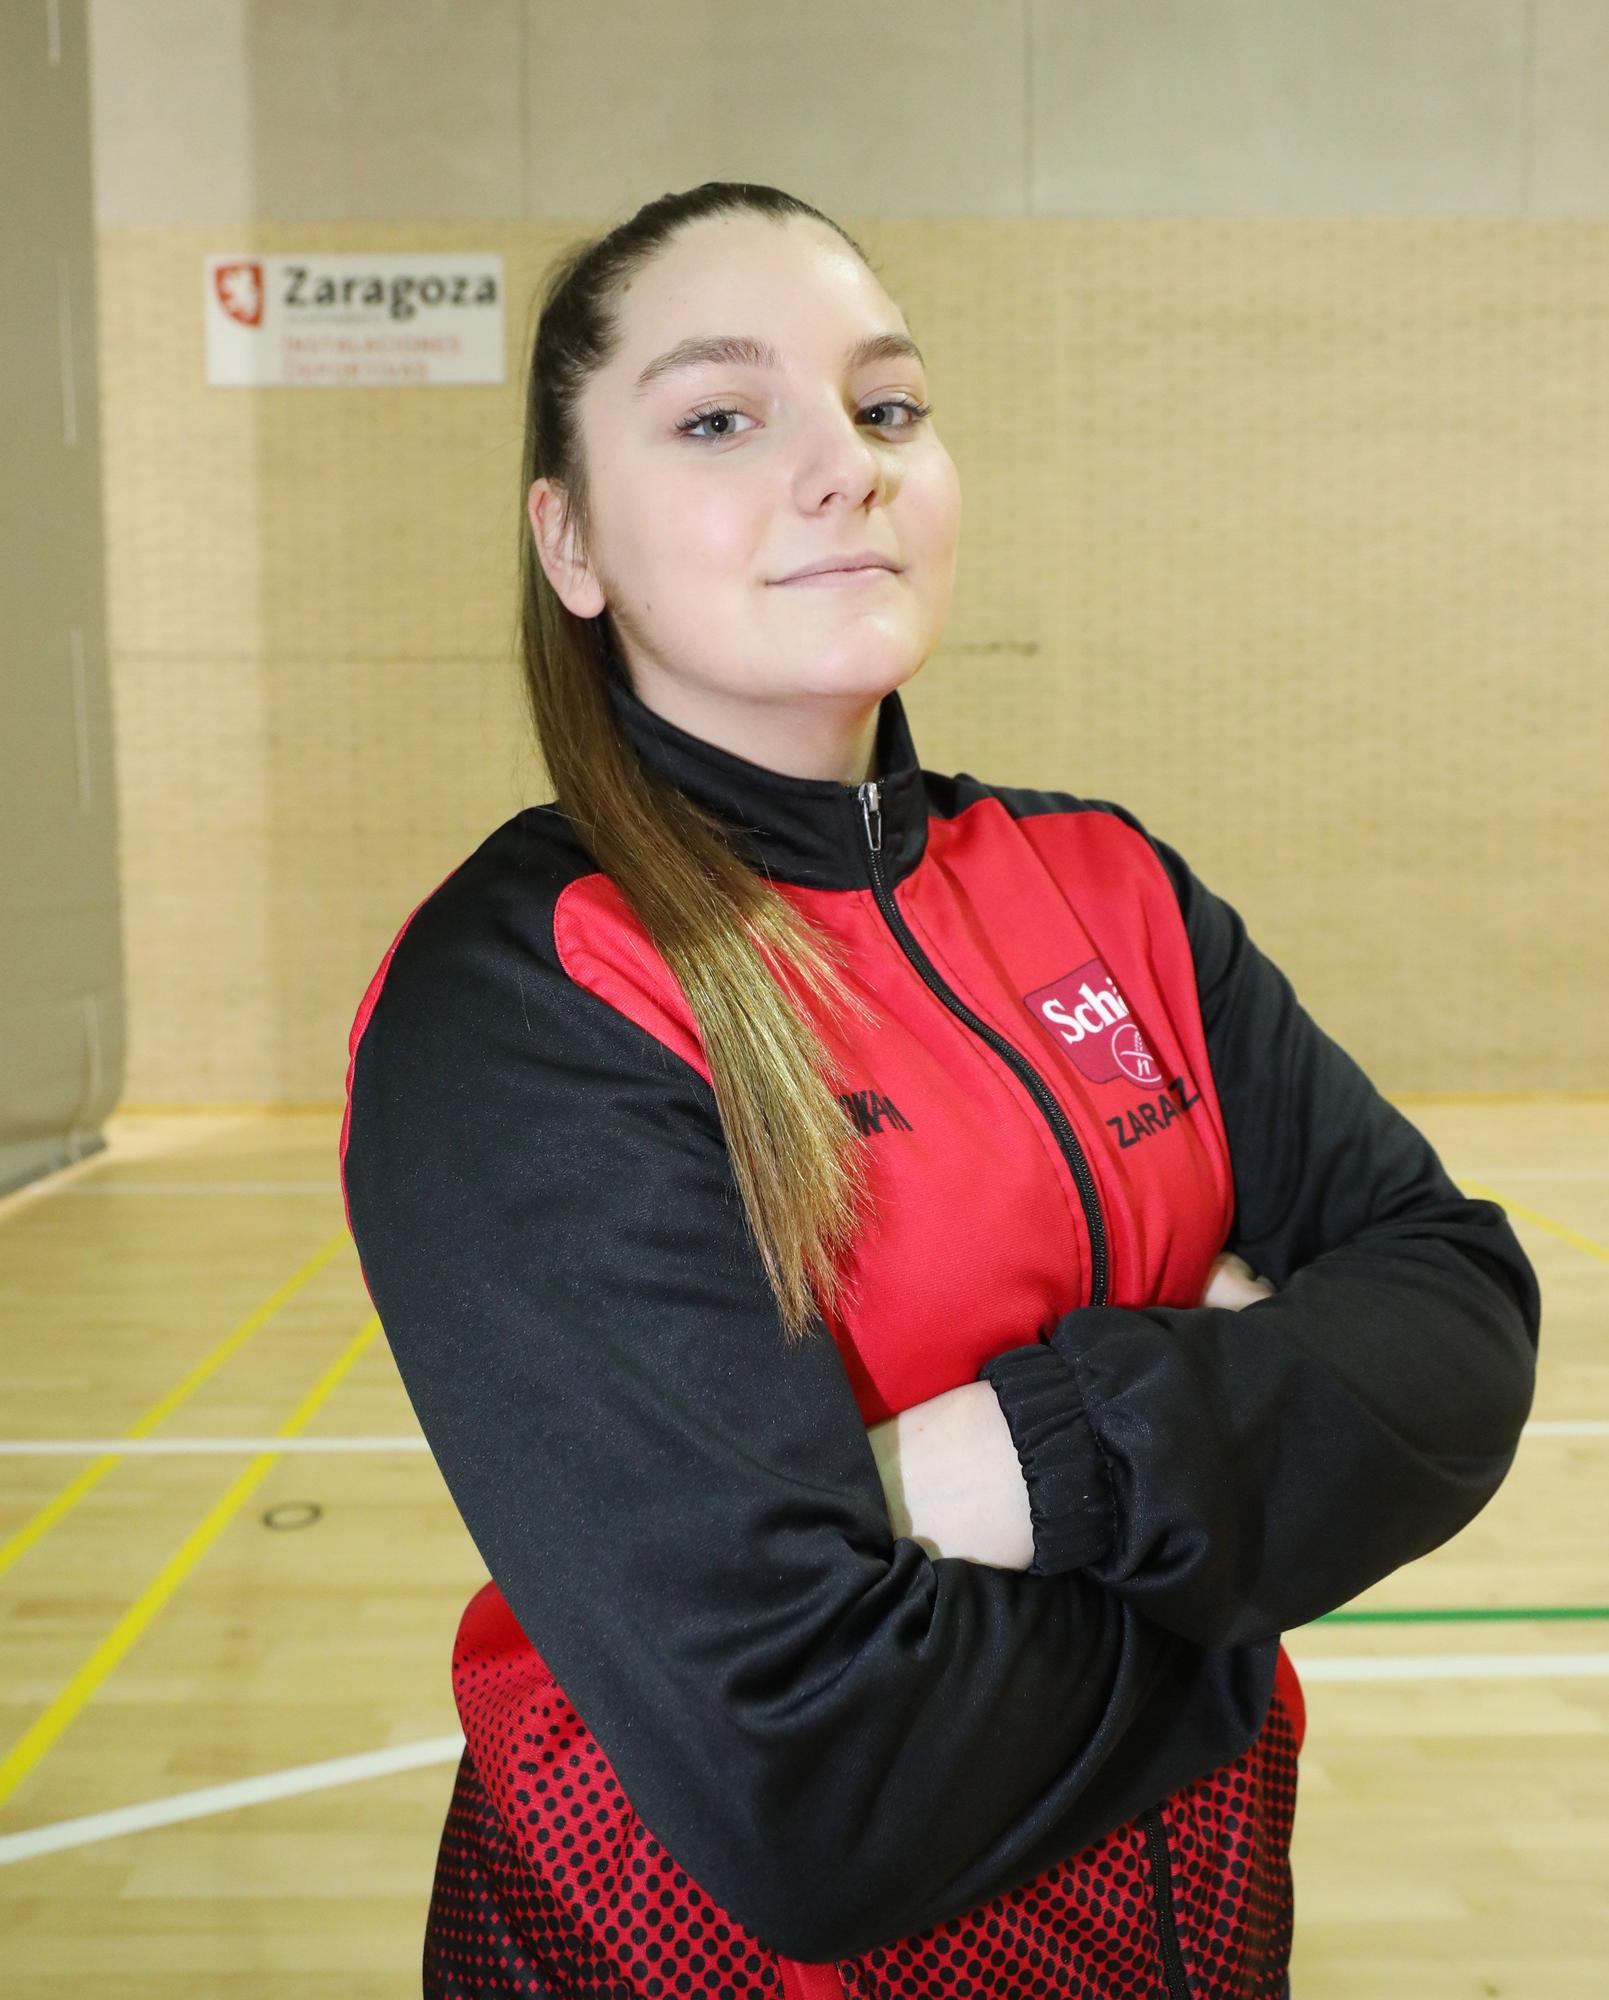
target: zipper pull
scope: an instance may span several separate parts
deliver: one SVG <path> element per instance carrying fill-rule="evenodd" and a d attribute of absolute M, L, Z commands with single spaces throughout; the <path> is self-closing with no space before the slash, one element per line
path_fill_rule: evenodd
<path fill-rule="evenodd" d="M 868 780 L 858 787 L 869 845 L 873 853 L 881 850 L 881 816 L 879 802 L 879 781 Z"/>

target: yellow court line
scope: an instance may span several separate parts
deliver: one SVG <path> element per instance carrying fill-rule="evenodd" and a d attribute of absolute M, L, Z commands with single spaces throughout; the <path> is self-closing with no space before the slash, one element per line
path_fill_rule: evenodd
<path fill-rule="evenodd" d="M 258 1485 L 285 1454 L 269 1450 L 254 1457 L 45 1710 L 0 1763 L 1 1805 L 47 1752 L 151 1622 Z M 333 1391 L 380 1328 L 379 1315 L 373 1315 L 274 1435 L 285 1438 L 298 1434 Z"/>
<path fill-rule="evenodd" d="M 1461 1182 L 1461 1186 L 1478 1197 L 1495 1201 L 1512 1215 L 1520 1217 L 1555 1235 L 1591 1256 L 1609 1263 L 1609 1248 L 1536 1210 L 1475 1182 Z"/>
<path fill-rule="evenodd" d="M 237 1325 L 207 1356 L 121 1435 L 133 1440 L 145 1437 L 226 1362 L 252 1334 L 300 1289 L 350 1240 L 344 1227 Z M 122 1461 L 122 1454 L 111 1453 L 97 1459 L 0 1547 L 0 1574 L 4 1573 Z"/>

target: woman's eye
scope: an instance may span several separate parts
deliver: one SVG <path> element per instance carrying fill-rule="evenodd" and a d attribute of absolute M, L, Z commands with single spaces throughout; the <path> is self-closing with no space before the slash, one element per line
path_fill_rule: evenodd
<path fill-rule="evenodd" d="M 718 418 L 732 418 L 744 414 L 734 409 L 719 406 L 705 410 L 693 412 L 675 427 L 679 435 L 696 435 L 698 426 Z M 730 430 L 706 435 L 727 436 L 734 435 Z"/>
<path fill-rule="evenodd" d="M 909 413 L 909 421 L 896 427 L 900 429 L 915 429 L 931 412 L 931 404 L 918 403 L 902 398 L 885 398 L 877 403 L 866 407 L 873 410 L 903 410 Z"/>
<path fill-rule="evenodd" d="M 891 427 L 905 430 L 913 429 L 931 413 L 931 404 L 918 404 L 902 398 L 885 398 L 867 407 L 862 413 L 883 411 L 903 410 L 909 413 L 909 421 Z M 744 415 L 740 411 L 724 406 L 713 406 L 691 413 L 676 426 L 677 435 L 698 436 L 700 426 L 717 418 L 729 418 Z M 741 434 L 727 430 L 716 433 L 705 433 L 700 441 Z M 886 422 L 872 427 L 890 428 Z"/>

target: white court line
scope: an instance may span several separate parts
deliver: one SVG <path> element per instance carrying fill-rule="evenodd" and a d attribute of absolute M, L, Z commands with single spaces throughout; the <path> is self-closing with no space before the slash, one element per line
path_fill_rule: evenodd
<path fill-rule="evenodd" d="M 224 1181 L 195 1181 L 150 1179 L 128 1180 L 86 1178 L 65 1185 L 53 1192 L 63 1195 L 136 1195 L 313 1194 L 339 1197 L 339 1183 L 333 1178 L 321 1181 L 230 1180 Z"/>
<path fill-rule="evenodd" d="M 0 1440 L 0 1457 L 29 1456 L 173 1455 L 281 1452 L 425 1452 L 430 1448 L 422 1435 L 404 1436 L 307 1436 L 252 1438 L 208 1437 L 163 1439 L 37 1440 Z M 1573 1420 L 1537 1420 L 1523 1425 L 1523 1436 L 1609 1437 L 1609 1420 Z"/>
<path fill-rule="evenodd" d="M 0 1865 L 16 1863 L 47 1853 L 281 1798 L 458 1760 L 465 1740 L 457 1733 L 199 1789 L 162 1799 L 31 1828 L 0 1837 Z M 1292 1658 L 1303 1687 L 1326 1681 L 1445 1680 L 1498 1678 L 1526 1680 L 1609 1675 L 1609 1653 L 1522 1653 Z"/>
<path fill-rule="evenodd" d="M 195 1790 L 162 1799 L 49 1824 L 0 1837 L 0 1866 L 44 1853 L 356 1781 L 457 1760 L 465 1743 L 461 1733 L 311 1764 Z"/>
<path fill-rule="evenodd" d="M 1537 1653 L 1529 1654 L 1454 1654 L 1387 1656 L 1291 1656 L 1300 1682 L 1431 1679 L 1444 1680 L 1497 1678 L 1512 1679 L 1609 1676 L 1609 1653 Z"/>

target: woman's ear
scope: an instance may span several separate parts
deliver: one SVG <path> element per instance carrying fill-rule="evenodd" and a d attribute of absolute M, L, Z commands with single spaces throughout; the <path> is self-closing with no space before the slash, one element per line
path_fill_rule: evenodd
<path fill-rule="evenodd" d="M 537 555 L 556 595 L 575 616 L 582 619 L 594 618 L 604 609 L 606 599 L 594 571 L 579 555 L 576 527 L 566 508 L 564 490 L 545 476 L 534 481 L 527 496 L 527 513 Z"/>

